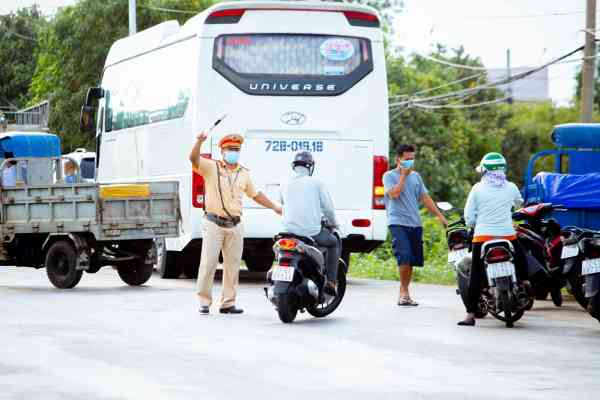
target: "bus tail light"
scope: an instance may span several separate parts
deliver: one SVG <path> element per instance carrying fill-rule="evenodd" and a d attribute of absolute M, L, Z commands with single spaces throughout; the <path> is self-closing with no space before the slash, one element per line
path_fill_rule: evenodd
<path fill-rule="evenodd" d="M 245 9 L 225 9 L 216 11 L 210 14 L 205 21 L 206 24 L 233 24 L 238 23 L 245 12 Z"/>
<path fill-rule="evenodd" d="M 383 174 L 387 171 L 389 166 L 387 157 L 383 156 L 374 156 L 374 165 L 373 172 L 374 170 L 373 185 L 373 209 L 380 210 L 385 209 L 384 199 L 385 191 L 383 184 Z"/>
<path fill-rule="evenodd" d="M 380 25 L 379 19 L 376 15 L 364 12 L 350 11 L 344 11 L 344 15 L 345 15 L 350 25 L 356 26 L 367 27 L 379 27 Z"/>
<path fill-rule="evenodd" d="M 194 170 L 192 170 L 192 204 L 194 208 L 205 208 L 205 182 L 203 177 L 198 173 Z M 210 158 L 210 154 L 201 154 L 201 157 L 206 158 Z"/>

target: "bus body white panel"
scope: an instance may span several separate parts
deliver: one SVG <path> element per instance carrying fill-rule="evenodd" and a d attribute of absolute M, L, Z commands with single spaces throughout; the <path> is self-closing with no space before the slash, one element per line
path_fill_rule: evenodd
<path fill-rule="evenodd" d="M 178 31 L 172 23 L 153 28 L 153 34 L 141 33 L 114 43 L 109 54 L 102 85 L 116 99 L 153 98 L 147 101 L 139 101 L 138 109 L 144 109 L 144 122 L 127 120 L 123 122 L 113 115 L 114 129 L 102 132 L 98 180 L 104 182 L 151 180 L 179 180 L 183 224 L 181 237 L 167 240 L 168 250 L 181 251 L 202 236 L 203 210 L 192 206 L 192 176 L 188 155 L 197 133 L 227 113 L 227 117 L 214 131 L 201 151 L 220 159 L 217 143 L 221 136 L 230 133 L 242 133 L 246 140 L 242 150 L 241 164 L 249 168 L 257 188 L 274 200 L 278 200 L 279 187 L 291 176 L 291 162 L 296 151 L 310 149 L 316 160 L 315 176 L 324 181 L 331 194 L 344 236 L 362 238 L 366 241 L 382 242 L 386 237 L 385 210 L 373 210 L 374 176 L 374 157 L 389 155 L 389 137 L 387 82 L 382 33 L 379 28 L 351 26 L 343 12 L 324 12 L 289 10 L 254 11 L 253 7 L 284 8 L 327 8 L 331 10 L 363 10 L 374 12 L 370 8 L 342 3 L 276 2 L 238 2 L 219 4 L 191 19 Z M 241 89 L 215 67 L 216 39 L 223 35 L 235 35 L 238 42 L 266 34 L 275 43 L 284 35 L 308 37 L 346 37 L 361 45 L 353 50 L 362 51 L 359 63 L 368 58 L 373 68 L 339 95 L 255 95 Z M 244 225 L 247 241 L 269 239 L 282 230 L 280 217 L 249 200 L 244 203 Z M 206 17 L 215 10 L 238 7 L 248 9 L 238 23 L 220 24 L 205 24 Z M 157 47 L 153 50 L 144 48 L 143 56 L 136 48 L 143 35 Z M 152 107 L 162 94 L 173 101 L 160 109 Z M 159 68 L 154 79 L 142 76 L 147 66 Z M 286 124 L 286 115 L 300 117 L 302 123 Z M 354 220 L 370 220 L 369 226 L 354 226 Z M 173 85 L 181 86 L 180 92 L 173 92 Z M 266 51 L 264 46 L 256 49 Z"/>

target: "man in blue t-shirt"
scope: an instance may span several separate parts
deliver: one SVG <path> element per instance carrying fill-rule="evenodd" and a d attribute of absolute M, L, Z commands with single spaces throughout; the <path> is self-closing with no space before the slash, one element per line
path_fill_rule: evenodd
<path fill-rule="evenodd" d="M 423 232 L 419 209 L 421 203 L 446 227 L 447 221 L 429 195 L 421 177 L 414 169 L 414 163 L 416 148 L 412 145 L 403 144 L 398 147 L 396 161 L 397 167 L 385 173 L 383 177 L 385 192 L 385 200 L 388 223 L 392 237 L 393 251 L 398 264 L 400 279 L 399 306 L 418 306 L 417 302 L 410 297 L 409 286 L 411 280 L 413 267 L 420 267 L 424 266 L 423 245 Z"/>

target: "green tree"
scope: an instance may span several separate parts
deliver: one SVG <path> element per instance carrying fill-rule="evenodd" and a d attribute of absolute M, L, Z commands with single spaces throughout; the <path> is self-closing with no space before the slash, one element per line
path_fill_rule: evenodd
<path fill-rule="evenodd" d="M 28 91 L 37 62 L 33 56 L 37 48 L 38 32 L 46 23 L 38 8 L 34 7 L 21 9 L 15 13 L 0 16 L 0 108 L 21 108 L 27 103 Z"/>
<path fill-rule="evenodd" d="M 40 36 L 40 44 L 37 56 L 37 65 L 30 89 L 31 101 L 36 102 L 51 98 L 52 110 L 49 123 L 50 129 L 63 137 L 63 150 L 67 151 L 83 146 L 92 146 L 93 138 L 79 134 L 79 112 L 88 88 L 97 85 L 101 78 L 105 60 L 111 45 L 117 40 L 128 35 L 128 0 L 108 0 L 100 2 L 93 0 L 82 0 L 74 5 L 61 9 L 45 28 Z M 201 11 L 212 4 L 212 0 L 177 0 L 145 1 L 138 1 L 137 20 L 138 30 L 142 30 L 168 20 L 176 19 L 181 23 L 194 15 L 186 13 L 173 13 L 154 10 L 149 7 L 157 7 L 188 11 Z"/>

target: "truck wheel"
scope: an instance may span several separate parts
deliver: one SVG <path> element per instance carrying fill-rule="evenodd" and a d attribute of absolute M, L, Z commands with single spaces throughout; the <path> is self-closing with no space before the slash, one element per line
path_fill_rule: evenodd
<path fill-rule="evenodd" d="M 117 271 L 122 281 L 131 286 L 138 286 L 142 285 L 148 281 L 151 277 L 153 272 L 153 264 L 145 264 L 143 258 L 131 265 L 125 266 L 120 266 Z"/>
<path fill-rule="evenodd" d="M 251 256 L 245 258 L 244 260 L 249 271 L 260 272 L 265 272 L 269 270 L 272 266 L 274 261 L 274 254 L 269 255 L 265 255 Z"/>
<path fill-rule="evenodd" d="M 45 262 L 46 272 L 49 280 L 56 288 L 63 289 L 70 289 L 76 286 L 82 278 L 82 270 L 76 270 L 77 258 L 77 253 L 73 244 L 68 241 L 61 240 L 52 244 L 46 254 Z"/>
<path fill-rule="evenodd" d="M 157 262 L 155 266 L 160 277 L 164 279 L 178 279 L 181 273 L 181 268 L 177 262 L 177 252 L 171 252 L 167 251 L 166 246 L 165 239 L 156 239 L 155 243 L 157 255 Z"/>

